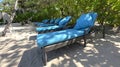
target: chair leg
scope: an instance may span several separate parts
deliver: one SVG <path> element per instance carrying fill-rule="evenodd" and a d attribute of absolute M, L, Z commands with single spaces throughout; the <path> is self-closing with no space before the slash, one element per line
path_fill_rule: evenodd
<path fill-rule="evenodd" d="M 45 50 L 45 47 L 41 48 L 42 50 L 42 60 L 44 65 L 46 65 L 47 61 L 47 54 Z"/>
<path fill-rule="evenodd" d="M 83 36 L 84 43 L 84 47 L 86 47 L 86 35 Z"/>

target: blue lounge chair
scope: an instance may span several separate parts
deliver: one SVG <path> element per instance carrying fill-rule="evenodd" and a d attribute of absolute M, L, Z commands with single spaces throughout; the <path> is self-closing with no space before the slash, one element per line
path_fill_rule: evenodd
<path fill-rule="evenodd" d="M 37 44 L 39 49 L 43 49 L 43 51 L 44 51 L 46 46 L 48 46 L 56 44 L 67 41 L 71 40 L 76 38 L 83 37 L 84 41 L 84 48 L 86 45 L 86 38 L 85 38 L 88 33 L 89 35 L 89 33 L 91 29 L 92 26 L 93 28 L 94 24 L 94 23 L 97 17 L 97 13 L 91 12 L 92 13 L 83 14 L 77 19 L 76 24 L 73 29 L 68 29 L 59 31 L 53 32 L 42 34 L 38 34 L 37 39 Z M 44 53 L 43 57 L 42 56 L 44 64 L 46 64 L 46 59 L 45 61 L 46 58 L 44 56 L 47 56 L 46 53 L 47 52 L 42 52 Z"/>
<path fill-rule="evenodd" d="M 48 22 L 50 23 L 44 24 L 37 25 L 40 27 L 46 27 L 51 26 L 58 25 L 59 21 L 63 19 L 62 18 L 58 18 L 56 19 L 52 19 Z"/>
<path fill-rule="evenodd" d="M 50 21 L 48 19 L 44 19 L 46 20 L 42 20 L 41 22 L 34 22 L 35 26 L 44 25 L 42 24 L 46 24 Z"/>
<path fill-rule="evenodd" d="M 36 28 L 36 30 L 38 33 L 42 33 L 49 32 L 52 30 L 55 30 L 53 31 L 58 30 L 65 28 L 65 27 L 71 19 L 71 16 L 68 16 L 64 18 L 60 20 L 61 19 L 56 19 L 55 23 L 56 25 L 45 27 L 40 27 Z"/>

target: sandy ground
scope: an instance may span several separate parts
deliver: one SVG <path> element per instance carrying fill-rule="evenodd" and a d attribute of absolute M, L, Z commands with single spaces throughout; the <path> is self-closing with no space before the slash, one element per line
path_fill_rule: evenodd
<path fill-rule="evenodd" d="M 88 46 L 84 48 L 79 44 L 77 43 L 60 48 L 52 51 L 47 52 L 48 57 L 48 61 L 46 66 L 44 67 L 120 67 L 120 33 L 112 34 L 106 34 L 106 38 L 104 39 L 100 37 L 93 38 L 93 40 L 88 42 L 87 45 Z M 13 31 L 13 33 L 8 33 L 7 36 L 3 37 L 0 37 L 0 67 L 36 67 L 43 67 L 40 54 L 37 53 L 37 46 L 35 40 L 35 36 L 38 34 L 34 31 L 34 27 L 29 25 L 23 26 L 22 27 L 18 24 L 14 24 L 12 29 Z M 3 28 L 2 27 L 4 26 L 0 26 L 0 32 L 1 32 Z"/>

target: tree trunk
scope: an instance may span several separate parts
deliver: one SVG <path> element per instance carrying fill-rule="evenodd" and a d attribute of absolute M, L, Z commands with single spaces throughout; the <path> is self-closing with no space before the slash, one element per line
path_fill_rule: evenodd
<path fill-rule="evenodd" d="M 15 11 L 12 13 L 12 17 L 11 15 L 9 19 L 11 20 L 7 21 L 7 24 L 2 32 L 2 36 L 5 36 L 7 32 L 7 31 L 11 31 L 10 28 L 10 26 L 13 20 L 15 15 L 16 15 L 17 6 L 18 4 L 18 0 L 16 0 L 14 8 Z"/>

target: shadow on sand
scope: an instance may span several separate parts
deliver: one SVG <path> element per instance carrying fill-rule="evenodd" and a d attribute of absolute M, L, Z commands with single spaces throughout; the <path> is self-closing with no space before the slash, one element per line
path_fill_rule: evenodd
<path fill-rule="evenodd" d="M 120 63 L 120 35 L 119 33 L 120 29 L 118 28 L 115 32 L 111 30 L 113 28 L 108 28 L 107 26 L 106 31 L 106 38 L 104 39 L 100 37 L 98 33 L 97 34 L 98 37 L 93 38 L 92 41 L 87 44 L 87 47 L 83 48 L 80 44 L 76 43 L 69 45 L 66 46 L 58 49 L 47 52 L 48 59 L 47 62 L 48 62 L 46 66 L 47 67 L 118 67 L 120 66 L 119 61 Z M 35 47 L 35 48 L 25 51 L 19 64 L 19 67 L 43 67 L 43 63 L 41 57 L 42 54 L 40 53 L 39 48 Z M 29 38 L 32 40 L 36 39 L 35 38 L 35 36 Z"/>
<path fill-rule="evenodd" d="M 106 39 L 99 38 L 95 39 L 93 39 L 93 41 L 88 44 L 87 43 L 87 47 L 83 48 L 80 44 L 76 43 L 69 45 L 66 46 L 58 49 L 47 52 L 48 60 L 47 60 L 48 62 L 46 66 L 47 67 L 118 67 L 120 66 L 119 61 L 120 63 L 120 47 L 119 49 L 120 45 L 120 37 L 116 35 L 117 36 L 111 35 L 106 35 Z M 33 49 L 25 51 L 22 57 L 21 61 L 19 65 L 19 67 L 43 67 L 43 63 L 41 59 L 41 55 L 40 52 L 36 51 L 39 49 L 37 48 L 33 48 Z"/>

